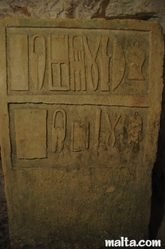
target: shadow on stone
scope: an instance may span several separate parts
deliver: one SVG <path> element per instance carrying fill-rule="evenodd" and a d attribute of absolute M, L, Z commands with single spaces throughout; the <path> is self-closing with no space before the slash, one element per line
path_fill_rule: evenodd
<path fill-rule="evenodd" d="M 152 191 L 151 212 L 151 217 L 150 221 L 149 230 L 150 239 L 156 239 L 154 238 L 160 239 L 156 237 L 162 223 L 163 217 L 165 210 L 164 211 L 165 197 L 165 166 L 164 168 L 165 162 L 165 86 L 163 90 L 162 103 L 162 110 L 161 114 L 160 127 L 158 145 L 157 159 L 153 169 L 152 176 Z M 163 77 L 165 80 L 165 64 L 164 67 L 164 77 Z"/>
<path fill-rule="evenodd" d="M 4 181 L 1 162 L 0 160 L 0 248 L 3 249 L 10 249 L 9 233 L 8 226 L 8 222 L 7 207 L 5 195 L 4 190 Z"/>

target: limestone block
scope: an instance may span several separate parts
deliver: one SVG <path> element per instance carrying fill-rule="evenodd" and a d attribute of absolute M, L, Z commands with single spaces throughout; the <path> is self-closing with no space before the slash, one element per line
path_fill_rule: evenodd
<path fill-rule="evenodd" d="M 0 66 L 1 70 L 0 85 L 0 126 L 2 131 L 0 136 L 3 167 L 9 219 L 10 235 L 13 248 L 35 248 L 41 246 L 45 248 L 90 248 L 94 249 L 104 247 L 104 239 L 118 239 L 122 236 L 138 240 L 147 238 L 150 215 L 151 179 L 152 169 L 155 162 L 161 105 L 163 60 L 164 48 L 161 27 L 156 23 L 131 20 L 115 20 L 111 21 L 99 20 L 86 21 L 66 20 L 40 20 L 9 18 L 0 21 Z"/>

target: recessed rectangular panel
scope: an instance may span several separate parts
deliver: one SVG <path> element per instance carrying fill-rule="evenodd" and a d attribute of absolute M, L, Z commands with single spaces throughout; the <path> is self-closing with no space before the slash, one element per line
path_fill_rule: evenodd
<path fill-rule="evenodd" d="M 11 89 L 14 90 L 20 91 L 21 90 L 25 91 L 29 89 L 28 84 L 28 35 L 26 34 L 10 34 L 8 37 L 8 46 L 9 72 L 8 78 Z"/>
<path fill-rule="evenodd" d="M 15 128 L 16 138 L 16 150 L 17 158 L 27 159 L 38 158 L 45 158 L 46 156 L 46 110 L 34 109 L 17 109 L 19 110 L 15 110 L 14 115 Z"/>
<path fill-rule="evenodd" d="M 151 57 L 150 50 L 151 42 L 149 30 L 127 30 L 121 29 L 117 30 L 113 29 L 94 29 L 83 28 L 79 34 L 76 28 L 66 29 L 68 28 L 55 28 L 51 27 L 47 28 L 23 28 L 9 27 L 6 32 L 7 38 L 8 75 L 9 86 L 8 93 L 13 95 L 17 95 L 19 90 L 25 90 L 22 94 L 35 95 L 39 93 L 50 95 L 58 95 L 60 91 L 64 91 L 66 95 L 73 94 L 73 95 L 86 93 L 90 95 L 107 96 L 125 95 L 134 96 L 148 96 L 149 84 L 149 78 Z"/>
<path fill-rule="evenodd" d="M 84 122 L 73 122 L 72 127 L 72 150 L 75 151 L 82 151 L 88 148 L 88 140 L 89 128 L 89 124 Z"/>

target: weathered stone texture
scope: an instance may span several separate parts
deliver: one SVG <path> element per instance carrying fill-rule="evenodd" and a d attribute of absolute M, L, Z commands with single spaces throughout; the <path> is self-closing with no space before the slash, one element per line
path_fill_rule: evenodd
<path fill-rule="evenodd" d="M 160 22 L 164 28 L 165 31 L 165 1 L 159 0 L 158 1 L 152 0 L 138 0 L 140 1 L 134 0 L 120 0 L 122 1 L 111 0 L 106 8 L 105 12 L 105 16 L 108 18 L 131 18 L 151 20 L 156 20 Z"/>
<path fill-rule="evenodd" d="M 7 16 L 16 16 L 38 18 L 52 18 L 50 19 L 59 18 L 70 18 L 85 19 L 89 19 L 97 17 L 108 18 L 126 18 L 145 19 L 156 20 L 160 22 L 165 29 L 165 0 L 123 0 L 119 1 L 113 0 L 109 1 L 109 0 L 72 0 L 25 0 L 0 0 L 0 18 Z"/>
<path fill-rule="evenodd" d="M 96 15 L 99 11 L 101 4 L 103 0 L 92 1 L 84 0 L 86 1 L 74 0 L 76 1 L 68 0 L 64 1 L 54 0 L 48 1 L 50 0 L 44 1 L 46 0 L 35 0 L 21 1 L 17 0 L 15 1 L 9 0 L 7 1 L 1 1 L 0 3 L 1 17 L 8 16 L 30 16 L 34 18 L 65 18 L 69 17 L 72 18 L 89 19 Z"/>
<path fill-rule="evenodd" d="M 113 16 L 116 17 L 116 16 L 121 17 L 119 16 L 124 17 L 134 16 L 136 17 L 141 16 L 147 18 L 154 16 L 156 17 L 160 11 L 162 6 L 164 5 L 164 1 L 158 0 L 159 1 L 151 0 L 138 0 L 140 1 L 134 0 L 120 0 L 122 1 L 111 0 L 108 5 L 106 9 L 106 16 L 113 17 Z"/>
<path fill-rule="evenodd" d="M 151 180 L 152 169 L 155 162 L 161 105 L 162 84 L 163 40 L 160 26 L 156 23 L 132 20 L 115 20 L 111 21 L 99 20 L 87 21 L 61 20 L 8 19 L 1 20 L 0 43 L 1 58 L 0 63 L 1 72 L 0 85 L 1 114 L 0 119 L 2 132 L 1 137 L 2 157 L 9 216 L 10 234 L 13 247 L 17 249 L 29 244 L 31 248 L 43 244 L 44 248 L 89 248 L 96 249 L 104 246 L 104 239 L 117 239 L 123 236 L 136 239 L 147 239 L 150 214 Z"/>

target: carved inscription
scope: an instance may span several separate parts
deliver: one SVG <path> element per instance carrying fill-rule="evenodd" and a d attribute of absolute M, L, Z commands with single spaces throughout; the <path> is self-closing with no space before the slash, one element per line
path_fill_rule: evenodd
<path fill-rule="evenodd" d="M 90 84 L 94 91 L 97 90 L 98 86 L 99 74 L 98 64 L 97 66 L 96 60 L 100 45 L 101 39 L 101 37 L 98 37 L 96 41 L 96 48 L 94 52 L 93 51 L 93 55 L 92 53 L 86 36 L 83 36 L 83 40 L 85 49 L 89 63 L 89 69 L 88 67 L 89 73 L 89 80 Z"/>
<path fill-rule="evenodd" d="M 53 152 L 56 152 L 58 147 L 58 151 L 61 152 L 63 150 L 65 137 L 66 137 L 66 115 L 65 111 L 61 109 L 56 109 L 58 110 L 54 111 L 53 117 L 52 132 L 52 148 Z"/>
<path fill-rule="evenodd" d="M 46 158 L 40 161 L 40 165 L 45 164 L 46 159 L 46 165 L 53 167 L 54 164 L 64 166 L 76 163 L 76 161 L 84 157 L 92 162 L 96 158 L 100 161 L 113 155 L 111 159 L 115 163 L 115 156 L 117 159 L 117 163 L 134 159 L 138 157 L 142 158 L 145 142 L 144 135 L 146 131 L 146 118 L 148 111 L 144 108 L 136 108 L 136 111 L 131 108 L 116 107 L 81 105 L 71 105 L 43 104 L 41 105 L 32 103 L 30 104 L 11 104 L 9 109 L 10 111 L 12 147 L 15 148 L 12 152 L 13 161 L 19 163 L 22 168 L 22 160 L 24 160 L 25 166 L 31 165 L 32 159 L 36 168 L 38 164 L 34 162 L 37 159 Z"/>
<path fill-rule="evenodd" d="M 68 51 L 68 35 L 52 34 L 50 36 L 50 55 L 49 59 L 50 65 L 49 84 L 49 89 L 52 90 L 58 90 L 56 91 L 63 90 L 69 90 L 69 70 Z"/>
<path fill-rule="evenodd" d="M 111 137 L 111 147 L 113 148 L 115 146 L 116 140 L 115 129 L 121 117 L 121 115 L 118 117 L 117 118 L 114 123 L 113 125 L 109 114 L 106 114 L 108 122 L 109 122 L 110 132 L 107 137 L 107 143 L 109 146 L 109 141 Z"/>
<path fill-rule="evenodd" d="M 133 46 L 128 50 L 128 61 L 129 65 L 128 78 L 130 80 L 144 80 L 144 76 L 142 72 L 143 65 L 145 60 L 145 55 L 144 51 L 140 48 L 140 46 L 139 42 L 135 42 L 131 45 Z"/>
<path fill-rule="evenodd" d="M 128 137 L 127 142 L 129 144 L 133 143 L 135 144 L 139 144 L 139 134 L 142 130 L 143 126 L 143 122 L 141 118 L 138 114 L 139 113 L 135 113 L 135 115 L 131 116 L 126 119 L 126 123 L 125 125 Z"/>
<path fill-rule="evenodd" d="M 32 38 L 32 43 L 31 50 L 32 48 L 31 55 L 31 71 L 33 84 L 37 90 L 41 90 L 43 85 L 45 73 L 46 59 L 46 44 L 45 39 L 44 37 L 40 35 L 37 35 Z"/>
<path fill-rule="evenodd" d="M 112 79 L 112 89 L 113 91 L 117 89 L 121 83 L 123 79 L 126 67 L 125 57 L 124 52 L 119 41 L 115 38 L 114 40 L 113 49 L 113 62 Z"/>
<path fill-rule="evenodd" d="M 98 148 L 100 143 L 100 137 L 101 123 L 102 114 L 102 110 L 97 110 L 96 113 L 95 129 L 95 147 Z"/>
<path fill-rule="evenodd" d="M 81 91 L 79 90 L 85 91 L 86 89 L 85 71 L 85 67 L 84 50 L 83 41 L 82 36 L 74 36 L 71 40 L 71 45 L 72 43 L 71 49 L 72 47 L 71 68 L 71 77 L 72 85 L 71 83 L 72 89 L 72 90 L 77 91 Z"/>
<path fill-rule="evenodd" d="M 101 66 L 101 72 L 100 70 L 101 74 L 100 75 L 102 84 L 101 85 L 101 91 L 109 91 L 109 84 L 108 84 L 110 81 L 110 63 L 111 55 L 109 55 L 107 50 L 108 50 L 109 37 L 108 36 L 104 36 L 103 38 L 102 36 L 101 43 L 101 56 L 99 57 Z"/>
<path fill-rule="evenodd" d="M 9 68 L 8 74 L 9 88 L 9 92 L 22 90 L 27 94 L 35 94 L 39 93 L 44 94 L 58 94 L 60 91 L 67 94 L 85 93 L 102 95 L 115 94 L 135 94 L 133 88 L 133 83 L 138 94 L 146 94 L 148 89 L 149 79 L 148 75 L 149 61 L 149 35 L 145 34 L 139 33 L 139 39 L 133 41 L 131 36 L 138 35 L 138 31 L 131 31 L 133 34 L 127 37 L 122 30 L 116 34 L 114 31 L 108 32 L 104 30 L 96 34 L 96 31 L 82 30 L 81 34 L 77 34 L 76 28 L 70 32 L 66 29 L 52 29 L 35 32 L 35 29 L 25 29 L 24 31 L 17 29 L 7 28 L 7 35 L 8 62 Z M 143 81 L 143 86 L 138 84 Z"/>
<path fill-rule="evenodd" d="M 135 151 L 130 149 L 137 146 L 138 155 L 142 155 L 143 141 L 144 120 L 145 116 L 140 109 L 124 109 L 120 112 L 120 106 L 122 109 L 122 101 L 115 107 L 110 106 L 118 95 L 122 97 L 125 95 L 138 95 L 141 97 L 148 94 L 149 82 L 150 52 L 149 54 L 150 40 L 149 32 L 143 32 L 131 30 L 107 30 L 81 29 L 81 32 L 77 32 L 77 29 L 57 28 L 23 28 L 7 27 L 6 32 L 7 81 L 8 85 L 7 90 L 9 95 L 29 95 L 27 102 L 31 102 L 30 106 L 16 108 L 13 119 L 14 125 L 12 143 L 17 148 L 13 153 L 13 161 L 25 159 L 27 161 L 34 159 L 47 158 L 48 166 L 50 161 L 58 161 L 58 165 L 66 165 L 66 161 L 65 157 L 74 157 L 75 162 L 81 154 L 90 158 L 93 151 L 100 160 L 107 155 L 112 156 L 112 152 L 119 153 L 123 150 L 121 158 L 128 154 L 128 158 L 136 158 L 136 155 L 132 156 Z M 42 128 L 38 129 L 35 126 L 35 117 L 39 120 Z M 39 107 L 38 112 L 36 107 L 41 100 L 43 108 Z M 98 106 L 95 94 L 100 97 Z M 24 141 L 23 133 L 29 138 Z M 48 98 L 48 95 L 55 95 L 54 101 L 52 97 Z M 21 111 L 24 118 L 20 121 Z M 36 144 L 35 148 L 30 144 Z M 132 101 L 130 97 L 129 104 Z M 46 104 L 47 100 L 50 105 Z M 139 107 L 144 104 L 139 104 Z"/>
<path fill-rule="evenodd" d="M 88 149 L 89 145 L 89 123 L 85 122 L 73 122 L 72 125 L 72 145 L 71 147 L 73 151 L 82 151 Z"/>

